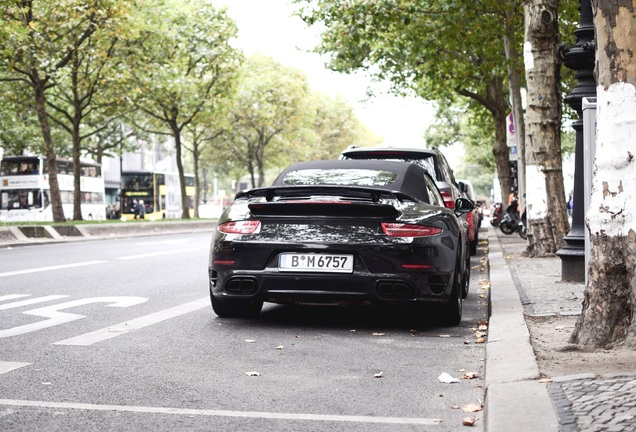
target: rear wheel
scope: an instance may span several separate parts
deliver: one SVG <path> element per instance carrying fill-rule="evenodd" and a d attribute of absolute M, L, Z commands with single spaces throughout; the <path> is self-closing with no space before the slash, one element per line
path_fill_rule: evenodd
<path fill-rule="evenodd" d="M 462 297 L 464 300 L 467 296 L 469 291 L 471 268 L 470 256 L 466 256 L 466 267 L 464 273 L 463 271 L 462 286 Z"/>
<path fill-rule="evenodd" d="M 463 302 L 462 297 L 462 275 L 456 271 L 454 276 L 453 289 L 450 297 L 446 303 L 442 305 L 440 312 L 440 318 L 443 324 L 448 325 L 456 326 L 461 323 Z"/>
<path fill-rule="evenodd" d="M 471 256 L 473 256 L 477 254 L 477 248 L 479 240 L 478 237 L 478 231 L 477 229 L 475 233 L 474 240 L 471 242 L 469 242 L 469 252 Z"/>
<path fill-rule="evenodd" d="M 509 235 L 513 234 L 515 232 L 515 228 L 512 224 L 507 221 L 502 221 L 499 226 L 500 229 L 504 234 Z"/>
<path fill-rule="evenodd" d="M 235 318 L 255 318 L 260 312 L 263 305 L 263 301 L 254 302 L 243 300 L 221 300 L 217 299 L 211 294 L 210 294 L 213 311 L 220 317 Z"/>

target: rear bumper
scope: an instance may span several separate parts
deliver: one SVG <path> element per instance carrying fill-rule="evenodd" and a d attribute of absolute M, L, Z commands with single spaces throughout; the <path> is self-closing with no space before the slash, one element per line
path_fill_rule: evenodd
<path fill-rule="evenodd" d="M 355 304 L 386 303 L 445 302 L 451 294 L 453 274 L 448 272 L 389 274 L 356 273 L 344 275 L 334 274 L 277 272 L 277 270 L 247 271 L 223 269 L 212 267 L 209 270 L 211 294 L 218 298 L 238 298 L 279 303 L 314 303 Z"/>

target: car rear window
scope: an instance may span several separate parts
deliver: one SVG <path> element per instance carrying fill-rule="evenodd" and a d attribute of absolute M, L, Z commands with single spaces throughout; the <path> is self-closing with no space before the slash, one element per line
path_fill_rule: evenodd
<path fill-rule="evenodd" d="M 397 180 L 398 176 L 395 172 L 384 170 L 358 169 L 332 169 L 328 170 L 318 169 L 307 169 L 288 172 L 283 179 L 283 183 L 289 185 L 340 185 L 363 186 L 386 186 L 392 184 Z"/>

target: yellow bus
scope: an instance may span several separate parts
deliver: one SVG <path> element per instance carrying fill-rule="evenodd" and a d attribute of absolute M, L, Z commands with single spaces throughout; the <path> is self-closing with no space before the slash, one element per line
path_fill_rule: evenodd
<path fill-rule="evenodd" d="M 176 218 L 182 218 L 181 192 L 178 174 L 152 171 L 127 171 L 122 173 L 121 188 L 121 220 L 130 220 L 141 218 L 156 220 Z M 185 174 L 186 192 L 189 199 L 189 206 L 190 216 L 194 217 L 195 179 L 193 174 Z"/>

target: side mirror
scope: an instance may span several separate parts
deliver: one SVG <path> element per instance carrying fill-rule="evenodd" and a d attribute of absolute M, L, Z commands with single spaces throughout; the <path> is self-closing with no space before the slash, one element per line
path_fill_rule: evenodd
<path fill-rule="evenodd" d="M 475 207 L 474 203 L 470 200 L 466 198 L 458 198 L 455 202 L 455 212 L 459 214 L 463 214 L 468 213 L 474 209 Z"/>
<path fill-rule="evenodd" d="M 468 188 L 467 188 L 466 184 L 460 181 L 457 184 L 459 189 L 462 193 L 466 193 Z"/>

